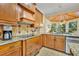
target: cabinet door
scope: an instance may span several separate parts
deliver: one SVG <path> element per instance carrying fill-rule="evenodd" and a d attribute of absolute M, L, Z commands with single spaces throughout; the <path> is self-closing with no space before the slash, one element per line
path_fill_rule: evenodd
<path fill-rule="evenodd" d="M 21 48 L 19 46 L 17 49 L 16 47 L 13 51 L 9 51 L 9 52 L 3 55 L 7 56 L 21 56 Z"/>
<path fill-rule="evenodd" d="M 29 40 L 31 43 L 36 44 L 42 45 L 42 41 L 41 36 L 36 36 L 38 37 L 35 37 Z"/>
<path fill-rule="evenodd" d="M 55 40 L 54 42 L 55 38 L 54 37 L 56 36 L 52 35 L 51 36 L 50 40 L 51 38 L 51 48 L 54 48 L 55 46 Z"/>
<path fill-rule="evenodd" d="M 37 44 L 42 45 L 42 41 L 41 36 L 39 36 L 35 38 Z"/>
<path fill-rule="evenodd" d="M 42 46 L 46 46 L 46 34 L 42 34 Z"/>
<path fill-rule="evenodd" d="M 40 44 L 42 47 L 42 36 L 41 34 L 38 38 L 39 42 L 37 43 Z"/>
<path fill-rule="evenodd" d="M 53 48 L 54 48 L 54 36 L 49 34 L 47 35 L 46 36 L 46 47 Z"/>
<path fill-rule="evenodd" d="M 23 10 L 17 3 L 16 8 L 16 13 L 17 17 L 15 17 L 19 20 L 16 21 L 20 21 L 19 17 L 20 19 L 23 15 Z"/>
<path fill-rule="evenodd" d="M 4 3 L 0 4 L 0 22 L 2 20 L 15 22 L 16 20 L 16 3 L 10 3 L 12 4 L 7 3 Z"/>
<path fill-rule="evenodd" d="M 41 23 L 42 25 L 43 19 L 43 14 L 37 9 L 36 8 L 34 16 L 35 20 L 35 23 L 34 23 L 36 27 L 40 26 Z"/>
<path fill-rule="evenodd" d="M 25 49 L 26 51 L 25 50 L 25 55 L 30 56 L 30 55 L 34 55 L 39 51 L 42 46 L 41 45 L 41 40 L 39 38 L 41 37 L 39 36 L 40 37 L 35 37 L 28 40 L 26 40 L 25 45 L 26 43 L 25 47 L 26 45 Z"/>
<path fill-rule="evenodd" d="M 55 36 L 55 49 L 62 51 L 64 51 L 65 47 L 65 37 L 63 36 Z"/>
<path fill-rule="evenodd" d="M 50 47 L 51 47 L 51 38 L 50 40 L 51 36 L 47 34 L 43 34 L 42 37 L 42 42 L 43 46 Z"/>
<path fill-rule="evenodd" d="M 52 37 L 50 35 L 46 35 L 46 47 L 51 47 L 52 44 L 50 43 L 52 43 L 50 38 Z"/>
<path fill-rule="evenodd" d="M 25 51 L 25 56 L 30 56 L 32 52 L 32 47 L 33 43 L 30 41 L 31 39 L 27 40 L 25 40 L 25 49 L 24 53 Z M 24 49 L 24 48 L 23 47 L 23 49 Z"/>
<path fill-rule="evenodd" d="M 22 50 L 21 45 L 21 41 L 17 41 L 17 42 L 12 43 L 0 46 L 0 56 L 10 56 L 13 55 L 11 56 L 15 55 L 13 56 L 20 55 L 21 55 L 21 48 Z"/>

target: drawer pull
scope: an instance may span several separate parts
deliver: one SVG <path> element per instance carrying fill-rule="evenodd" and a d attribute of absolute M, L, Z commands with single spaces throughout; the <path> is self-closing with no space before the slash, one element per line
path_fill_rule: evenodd
<path fill-rule="evenodd" d="M 10 49 L 15 47 L 16 46 L 11 46 L 9 47 Z"/>
<path fill-rule="evenodd" d="M 56 41 L 56 39 L 53 40 Z"/>

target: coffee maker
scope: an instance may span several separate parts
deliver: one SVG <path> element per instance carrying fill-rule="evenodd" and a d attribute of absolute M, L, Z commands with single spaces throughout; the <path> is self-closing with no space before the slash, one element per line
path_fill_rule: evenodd
<path fill-rule="evenodd" d="M 8 40 L 12 39 L 12 26 L 9 25 L 5 26 L 7 25 L 3 26 L 3 40 Z"/>

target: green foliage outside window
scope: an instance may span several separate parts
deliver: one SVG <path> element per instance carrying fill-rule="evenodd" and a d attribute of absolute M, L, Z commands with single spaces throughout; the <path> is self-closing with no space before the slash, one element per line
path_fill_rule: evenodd
<path fill-rule="evenodd" d="M 65 24 L 59 24 L 58 26 L 58 30 L 56 30 L 60 33 L 65 33 L 66 28 L 64 27 L 66 27 Z"/>
<path fill-rule="evenodd" d="M 55 23 L 51 25 L 51 29 L 50 32 L 56 32 L 56 24 Z"/>
<path fill-rule="evenodd" d="M 73 22 L 70 22 L 69 25 L 69 32 L 72 33 L 75 31 L 77 31 L 77 21 Z"/>

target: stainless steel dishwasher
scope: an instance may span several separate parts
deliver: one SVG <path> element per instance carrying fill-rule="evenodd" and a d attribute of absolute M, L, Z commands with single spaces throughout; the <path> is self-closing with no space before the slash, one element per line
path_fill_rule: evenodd
<path fill-rule="evenodd" d="M 71 53 L 76 56 L 79 56 L 79 37 L 73 36 L 67 36 L 66 39 L 66 53 Z"/>

